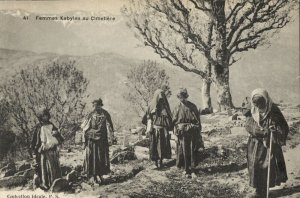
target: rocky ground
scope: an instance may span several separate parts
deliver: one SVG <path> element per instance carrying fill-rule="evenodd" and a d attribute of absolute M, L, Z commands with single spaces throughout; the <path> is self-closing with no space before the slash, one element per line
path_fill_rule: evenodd
<path fill-rule="evenodd" d="M 229 116 L 224 113 L 220 113 L 202 116 L 203 130 L 203 137 L 206 149 L 201 154 L 201 161 L 197 168 L 197 178 L 190 179 L 183 176 L 183 170 L 178 170 L 175 166 L 175 155 L 172 159 L 164 161 L 165 167 L 161 169 L 157 169 L 152 162 L 148 161 L 148 157 L 147 140 L 143 140 L 137 143 L 133 146 L 124 147 L 120 145 L 115 145 L 110 148 L 111 154 L 111 158 L 113 161 L 111 174 L 105 177 L 105 181 L 103 185 L 94 185 L 88 182 L 84 177 L 80 175 L 81 165 L 83 161 L 83 151 L 78 147 L 72 147 L 62 150 L 60 160 L 63 167 L 66 183 L 60 184 L 69 187 L 64 190 L 57 188 L 53 188 L 53 192 L 57 192 L 60 197 L 225 197 L 246 197 L 254 191 L 248 184 L 248 176 L 246 160 L 246 147 L 248 135 L 243 127 L 243 117 L 238 113 L 232 112 L 233 116 Z M 288 138 L 287 146 L 284 147 L 284 154 L 287 165 L 289 181 L 283 185 L 271 189 L 271 197 L 300 197 L 300 160 L 299 156 L 300 148 L 300 133 L 299 129 L 300 123 L 300 116 L 299 107 L 287 105 L 281 107 L 290 127 L 291 131 Z M 19 173 L 20 165 L 27 163 L 23 162 L 21 163 L 16 163 L 15 173 L 10 176 L 1 174 L 0 185 L 3 187 L 0 192 L 6 192 L 11 193 L 12 191 L 35 193 L 43 193 L 40 189 L 33 190 L 31 176 L 28 172 Z M 9 181 L 13 179 L 17 174 L 25 176 L 20 185 L 9 185 L 1 180 Z M 146 138 L 134 133 L 128 138 L 131 145 L 139 139 Z M 175 143 L 172 139 L 173 154 L 174 153 Z M 22 167 L 27 170 L 28 167 Z"/>

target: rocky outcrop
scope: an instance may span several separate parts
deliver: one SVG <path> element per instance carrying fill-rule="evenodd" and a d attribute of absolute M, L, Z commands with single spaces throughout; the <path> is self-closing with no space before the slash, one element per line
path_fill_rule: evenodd
<path fill-rule="evenodd" d="M 68 173 L 72 171 L 72 168 L 68 166 L 61 166 L 62 176 L 66 176 Z"/>
<path fill-rule="evenodd" d="M 141 160 L 145 160 L 149 159 L 149 148 L 139 146 L 135 146 L 135 152 L 137 159 Z"/>
<path fill-rule="evenodd" d="M 15 176 L 5 177 L 1 179 L 0 180 L 0 187 L 8 187 L 17 186 L 24 185 L 27 181 L 25 176 L 21 175 L 17 175 Z"/>
<path fill-rule="evenodd" d="M 69 183 L 66 179 L 62 178 L 59 178 L 55 180 L 54 181 L 51 187 L 50 188 L 50 192 L 55 193 L 59 192 L 63 192 L 69 190 Z"/>
<path fill-rule="evenodd" d="M 128 146 L 130 147 L 126 147 L 122 149 L 120 148 L 115 150 L 113 153 L 112 157 L 110 161 L 113 164 L 124 163 L 124 162 L 129 160 L 133 160 L 137 159 L 136 154 L 135 156 L 135 151 L 133 146 Z"/>
<path fill-rule="evenodd" d="M 69 183 L 73 183 L 77 180 L 78 176 L 78 172 L 74 170 L 71 171 L 71 172 L 67 174 L 66 179 Z"/>
<path fill-rule="evenodd" d="M 31 164 L 27 162 L 22 163 L 18 168 L 18 171 L 24 171 L 31 168 Z"/>
<path fill-rule="evenodd" d="M 138 141 L 134 143 L 134 147 L 135 146 L 147 147 L 148 148 L 150 144 L 150 139 L 149 138 L 145 138 L 143 139 Z"/>
<path fill-rule="evenodd" d="M 12 176 L 17 172 L 15 163 L 13 162 L 9 163 L 7 165 L 0 169 L 0 178 Z"/>

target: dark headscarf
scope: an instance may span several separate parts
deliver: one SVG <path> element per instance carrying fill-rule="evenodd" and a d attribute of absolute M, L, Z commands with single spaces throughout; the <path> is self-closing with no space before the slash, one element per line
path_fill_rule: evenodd
<path fill-rule="evenodd" d="M 47 108 L 43 107 L 39 109 L 37 113 L 37 116 L 38 118 L 41 123 L 42 123 L 46 121 L 43 121 L 43 117 L 44 115 L 48 116 L 48 120 L 46 122 L 50 122 L 49 121 L 51 116 L 50 114 L 50 110 Z"/>
<path fill-rule="evenodd" d="M 179 94 L 178 92 L 177 97 L 180 99 L 186 99 L 190 96 L 189 95 L 186 88 L 182 88 L 179 90 Z"/>
<path fill-rule="evenodd" d="M 148 113 L 151 113 L 149 114 L 156 112 L 159 101 L 162 100 L 165 108 L 167 112 L 168 116 L 172 117 L 171 114 L 172 116 L 169 104 L 164 92 L 162 89 L 159 89 L 155 91 L 154 94 L 153 98 L 150 103 L 148 107 Z"/>
<path fill-rule="evenodd" d="M 93 104 L 100 105 L 98 106 L 103 106 L 103 102 L 101 98 L 95 100 L 91 103 Z"/>

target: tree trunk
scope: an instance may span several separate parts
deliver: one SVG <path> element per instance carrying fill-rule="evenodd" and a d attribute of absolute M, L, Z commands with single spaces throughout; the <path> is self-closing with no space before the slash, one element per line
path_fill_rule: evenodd
<path fill-rule="evenodd" d="M 209 114 L 213 112 L 213 108 L 212 107 L 210 91 L 211 91 L 211 79 L 202 79 L 202 91 L 201 89 L 202 97 L 202 108 L 200 113 L 203 114 Z M 211 78 L 212 73 L 211 68 L 212 70 L 211 64 L 208 60 L 205 66 L 205 71 L 209 78 Z M 209 53 L 210 56 L 210 52 L 205 52 L 208 53 Z"/>
<path fill-rule="evenodd" d="M 215 50 L 216 58 L 216 62 L 213 66 L 214 70 L 213 69 L 214 75 L 214 81 L 216 86 L 217 94 L 217 100 L 220 112 L 233 107 L 232 101 L 229 84 L 229 67 L 228 54 L 226 42 L 226 27 L 225 4 L 225 0 L 212 0 L 212 5 L 213 17 L 215 22 L 216 42 L 216 52 Z"/>
<path fill-rule="evenodd" d="M 222 74 L 216 77 L 215 82 L 217 93 L 217 101 L 219 109 L 219 111 L 225 111 L 229 109 L 234 107 L 232 101 L 232 100 L 229 83 L 229 70 L 228 73 Z"/>
<path fill-rule="evenodd" d="M 207 81 L 208 80 L 203 80 L 202 89 L 202 107 L 201 114 L 208 114 L 213 112 L 213 110 L 212 106 L 210 93 L 211 87 L 211 82 Z"/>
<path fill-rule="evenodd" d="M 33 156 L 33 152 L 32 154 L 31 148 L 27 148 L 27 151 L 30 158 L 34 157 Z"/>

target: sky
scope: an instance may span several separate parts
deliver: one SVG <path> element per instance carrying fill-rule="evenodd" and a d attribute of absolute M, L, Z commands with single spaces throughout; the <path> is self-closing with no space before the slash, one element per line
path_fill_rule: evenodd
<path fill-rule="evenodd" d="M 75 0 L 68 0 L 64 1 L 0 1 L 0 10 L 20 10 L 38 14 L 59 14 L 71 11 L 102 12 L 108 13 L 108 15 L 116 17 L 116 23 L 109 22 L 106 24 L 101 24 L 101 22 L 95 22 L 92 24 L 84 24 L 79 27 L 73 27 L 61 29 L 61 27 L 56 26 L 57 31 L 61 31 L 70 32 L 71 36 L 67 38 L 69 41 L 68 45 L 62 46 L 56 45 L 61 42 L 57 36 L 56 40 L 53 36 L 55 32 L 49 31 L 45 31 L 49 41 L 48 44 L 42 41 L 38 42 L 30 42 L 22 39 L 22 42 L 19 38 L 17 42 L 9 38 L 2 38 L 2 47 L 5 48 L 27 50 L 37 52 L 50 52 L 62 54 L 81 55 L 90 55 L 104 52 L 115 52 L 133 58 L 146 56 L 149 59 L 154 59 L 159 60 L 158 55 L 154 54 L 151 49 L 138 47 L 140 44 L 138 40 L 134 38 L 132 31 L 125 25 L 125 22 L 120 12 L 121 7 L 126 3 L 126 0 L 115 0 L 111 1 L 105 0 L 89 0 L 85 1 Z M 43 29 L 47 30 L 51 27 L 44 27 L 50 23 L 44 21 L 39 23 L 32 18 L 29 22 L 34 24 L 30 30 L 28 27 L 28 23 L 17 24 L 13 23 L 9 20 L 2 20 L 2 29 L 6 29 L 10 25 L 8 29 L 15 28 L 14 33 L 19 34 L 18 36 L 24 38 L 23 32 L 22 34 L 15 31 L 18 30 L 28 29 L 25 34 L 30 39 L 29 31 L 33 31 L 32 35 L 36 29 Z M 36 37 L 33 39 L 42 40 L 42 37 Z M 43 42 L 43 46 L 39 44 Z"/>
<path fill-rule="evenodd" d="M 26 10 L 30 12 L 41 13 L 61 13 L 66 12 L 72 10 L 98 11 L 106 10 L 107 11 L 111 13 L 116 15 L 120 14 L 120 9 L 122 5 L 126 4 L 127 0 L 66 0 L 62 1 L 58 0 L 48 1 L 33 1 L 27 0 L 29 1 L 0 1 L 0 8 L 3 9 L 21 9 Z"/>
<path fill-rule="evenodd" d="M 44 46 L 44 48 L 40 46 L 34 46 L 34 47 L 27 43 L 23 45 L 16 45 L 15 48 L 22 50 L 26 49 L 38 52 L 42 52 L 46 51 L 58 53 L 68 53 L 78 55 L 78 54 L 87 55 L 98 53 L 104 51 L 111 51 L 119 53 L 126 56 L 135 57 L 139 57 L 146 56 L 150 58 L 159 59 L 159 57 L 153 53 L 153 49 L 139 47 L 140 43 L 137 39 L 134 38 L 132 32 L 125 24 L 123 17 L 121 16 L 120 9 L 129 0 L 68 0 L 60 1 L 54 0 L 56 1 L 0 1 L 0 10 L 13 10 L 18 9 L 27 11 L 31 13 L 42 14 L 59 14 L 71 11 L 79 11 L 99 12 L 104 11 L 116 17 L 118 25 L 114 24 L 99 25 L 98 27 L 92 26 L 79 28 L 75 31 L 82 31 L 80 36 L 77 35 L 77 41 L 70 39 L 74 46 L 68 46 L 74 50 L 60 49 L 54 46 L 50 47 Z M 282 47 L 288 48 L 294 51 L 299 51 L 299 15 L 297 15 L 294 22 L 290 23 L 279 35 L 271 39 L 272 45 L 276 46 L 273 48 Z M 24 29 L 26 22 L 14 28 L 17 29 Z M 43 29 L 42 24 L 33 24 L 38 28 Z M 276 51 L 276 49 L 271 48 L 270 50 Z M 11 25 L 7 23 L 3 26 Z M 6 47 L 3 43 L 1 47 Z M 94 31 L 94 34 L 88 33 Z M 261 51 L 265 51 L 265 49 L 261 49 Z M 83 39 L 81 35 L 85 36 Z M 12 48 L 15 46 L 9 46 Z M 93 30 L 88 30 L 89 28 Z M 260 50 L 258 50 L 259 55 Z"/>
<path fill-rule="evenodd" d="M 46 52 L 62 54 L 78 55 L 87 56 L 104 52 L 109 52 L 117 53 L 128 58 L 151 59 L 170 66 L 167 61 L 163 60 L 149 48 L 143 47 L 139 41 L 133 36 L 133 32 L 125 25 L 125 20 L 120 13 L 120 9 L 127 0 L 66 0 L 64 1 L 0 1 L 0 10 L 20 10 L 42 15 L 45 14 L 59 14 L 71 11 L 82 11 L 100 13 L 116 17 L 116 21 L 106 23 L 98 22 L 65 26 L 61 23 L 37 21 L 32 18 L 28 21 L 25 21 L 20 18 L 6 15 L 0 15 L 0 48 L 4 48 L 31 51 L 39 53 Z M 274 75 L 274 78 L 281 79 L 276 77 L 282 71 L 288 73 L 291 77 L 290 84 L 299 94 L 299 13 L 295 14 L 294 21 L 290 23 L 275 36 L 270 39 L 272 45 L 268 47 L 263 47 L 244 53 L 241 58 L 231 69 L 231 76 L 242 75 L 241 71 L 251 75 L 250 80 L 256 83 L 251 83 L 250 89 L 264 85 L 262 79 L 265 75 Z M 232 78 L 232 84 L 240 83 L 235 80 L 241 78 Z M 275 88 L 278 85 L 274 84 Z"/>

